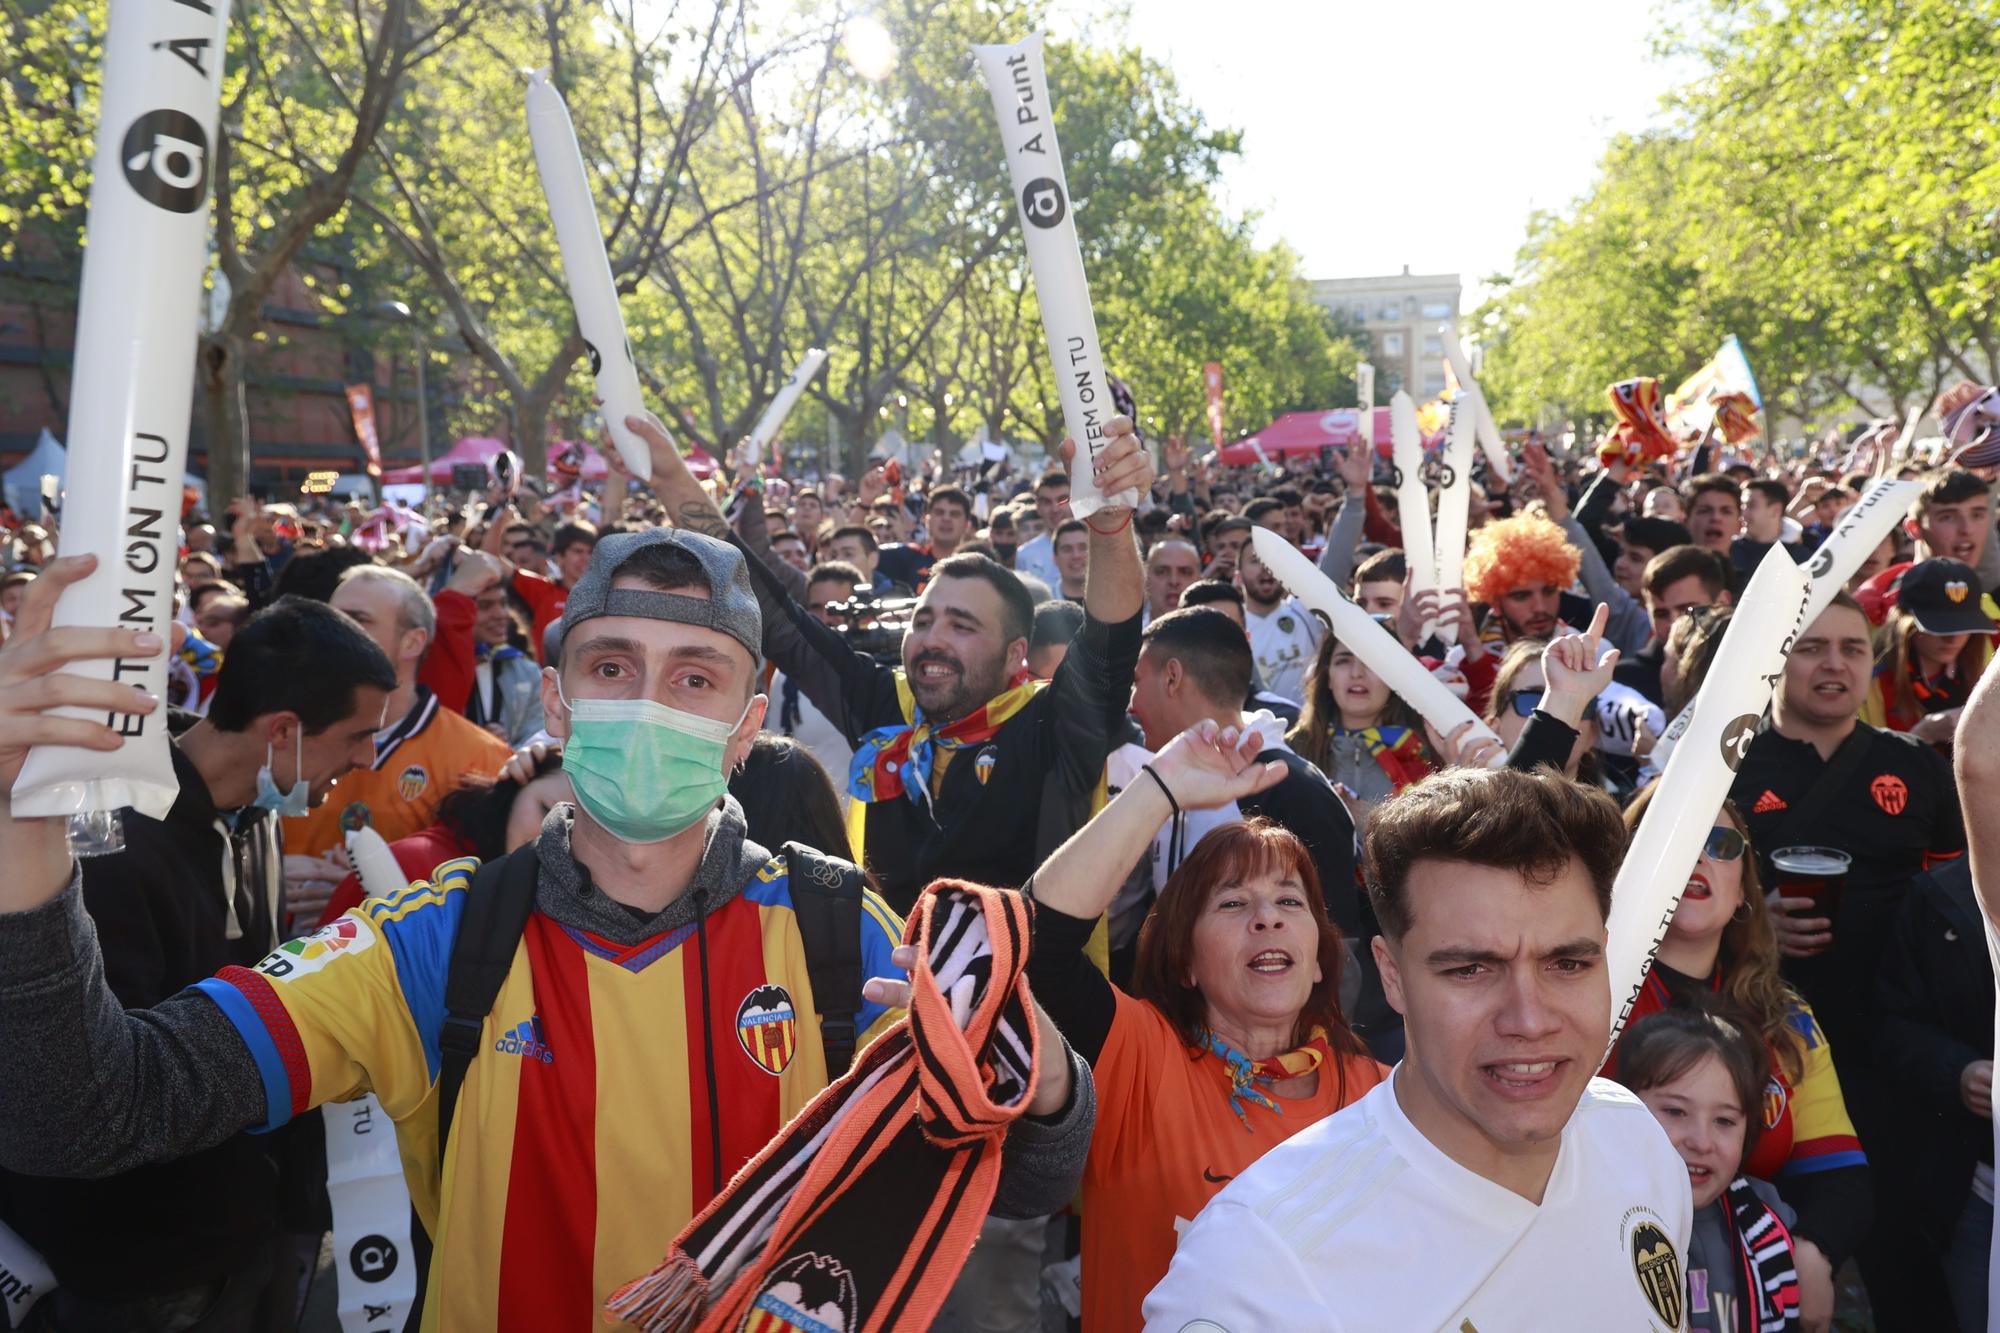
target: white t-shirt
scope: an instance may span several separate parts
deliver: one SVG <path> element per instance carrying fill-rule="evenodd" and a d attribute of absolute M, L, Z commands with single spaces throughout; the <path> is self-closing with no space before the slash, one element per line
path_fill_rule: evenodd
<path fill-rule="evenodd" d="M 1551 1329 L 1679 1330 L 1685 1322 L 1685 1259 L 1693 1215 L 1687 1170 L 1652 1115 L 1637 1098 L 1609 1080 L 1593 1079 L 1564 1130 L 1558 1158 L 1540 1206 L 1458 1165 L 1429 1142 L 1404 1115 L 1393 1089 L 1401 1067 L 1359 1101 L 1274 1148 L 1211 1200 L 1182 1236 L 1169 1272 L 1143 1303 L 1147 1333 L 1261 1333 L 1265 1330 L 1313 1330 L 1317 1333 L 1543 1333 Z"/>
<path fill-rule="evenodd" d="M 1303 700 L 1309 697 L 1306 678 L 1324 630 L 1315 616 L 1294 597 L 1286 596 L 1268 615 L 1260 615 L 1246 605 L 1246 628 L 1258 671 L 1265 689 L 1287 699 Z"/>
<path fill-rule="evenodd" d="M 1055 593 L 1060 587 L 1060 573 L 1055 561 L 1052 541 L 1049 534 L 1043 533 L 1017 547 L 1013 568 L 1018 572 L 1029 574 L 1039 579 Z"/>

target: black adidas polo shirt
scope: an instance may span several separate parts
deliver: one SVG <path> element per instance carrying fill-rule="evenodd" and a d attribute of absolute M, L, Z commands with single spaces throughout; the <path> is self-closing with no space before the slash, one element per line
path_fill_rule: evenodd
<path fill-rule="evenodd" d="M 1811 742 L 1785 738 L 1767 721 L 1750 743 L 1730 793 L 1747 820 L 1765 889 L 1772 887 L 1767 857 L 1782 845 L 1818 845 L 1840 849 L 1853 858 L 1829 952 L 1815 959 L 1784 959 L 1783 971 L 1812 1004 L 1844 1065 L 1859 1057 L 1873 1025 L 1873 977 L 1910 880 L 1930 862 L 1963 854 L 1966 840 L 1950 763 L 1934 748 L 1903 734 L 1856 723 L 1869 742 L 1852 776 L 1802 827 L 1791 815 L 1828 765 Z"/>

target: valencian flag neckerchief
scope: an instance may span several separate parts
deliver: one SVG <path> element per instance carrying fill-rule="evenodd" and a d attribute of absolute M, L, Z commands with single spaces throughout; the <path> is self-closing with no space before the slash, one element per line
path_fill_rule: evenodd
<path fill-rule="evenodd" d="M 922 717 L 902 672 L 897 672 L 898 697 L 905 723 L 876 728 L 862 737 L 850 765 L 848 793 L 863 802 L 876 802 L 904 796 L 925 805 L 930 801 L 930 782 L 939 749 L 949 751 L 986 742 L 1046 685 L 1033 679 L 1017 683 L 964 717 L 937 729 Z"/>
<path fill-rule="evenodd" d="M 1399 789 L 1428 775 L 1430 769 L 1422 754 L 1419 737 L 1412 728 L 1389 725 L 1360 728 L 1347 728 L 1336 725 L 1329 730 L 1336 737 L 1356 737 Z"/>
<path fill-rule="evenodd" d="M 1231 1081 L 1229 1104 L 1246 1129 L 1250 1129 L 1244 1102 L 1253 1103 L 1279 1115 L 1282 1110 L 1264 1089 L 1280 1080 L 1301 1076 L 1320 1068 L 1330 1054 L 1325 1031 L 1316 1027 L 1310 1039 L 1301 1047 L 1261 1060 L 1252 1060 L 1209 1031 L 1204 1034 L 1207 1049 L 1224 1061 Z"/>
<path fill-rule="evenodd" d="M 1030 938 L 1028 902 L 1019 894 L 940 879 L 918 900 L 903 939 L 917 948 L 910 1013 L 858 1055 L 851 1070 L 815 1098 L 677 1237 L 661 1266 L 614 1292 L 605 1310 L 649 1333 L 800 1333 L 831 1328 L 847 1333 L 918 1333 L 929 1328 L 972 1247 L 996 1189 L 1007 1128 L 1028 1107 L 1042 1054 L 1024 976 Z"/>

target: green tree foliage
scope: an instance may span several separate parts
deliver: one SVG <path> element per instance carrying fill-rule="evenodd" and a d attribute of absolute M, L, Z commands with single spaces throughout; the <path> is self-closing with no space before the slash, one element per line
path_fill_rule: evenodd
<path fill-rule="evenodd" d="M 1682 375 L 1732 333 L 1741 338 L 1768 400 L 1797 418 L 1854 405 L 1879 414 L 1918 404 L 1958 378 L 2000 379 L 2000 92 L 1985 69 L 2000 44 L 2000 4 L 1992 0 L 1705 0 L 1684 6 L 1668 47 L 1699 62 L 1703 74 L 1674 95 L 1665 129 L 1612 143 L 1590 192 L 1566 213 L 1534 218 L 1514 272 L 1480 315 L 1489 349 L 1488 376 L 1507 416 L 1601 410 L 1604 385 L 1631 374 Z"/>
<path fill-rule="evenodd" d="M 549 67 L 575 121 L 642 377 L 664 420 L 720 448 L 744 434 L 807 346 L 825 346 L 830 362 L 786 432 L 794 438 L 838 437 L 837 465 L 852 469 L 889 425 L 944 446 L 985 429 L 1054 445 L 1063 430 L 991 104 L 969 49 L 1044 28 L 1044 0 L 885 0 L 874 8 L 897 49 L 887 76 L 864 77 L 850 62 L 843 11 L 736 0 L 265 0 L 236 6 L 216 176 L 216 310 L 196 371 L 217 492 L 238 487 L 259 431 L 243 389 L 281 283 L 311 276 L 313 255 L 336 256 L 341 279 L 313 291 L 320 313 L 356 345 L 404 360 L 415 332 L 471 382 L 443 424 L 453 433 L 507 433 L 535 467 L 545 439 L 600 429 L 522 114 L 525 70 Z M 1294 254 L 1254 244 L 1250 222 L 1220 209 L 1214 186 L 1240 139 L 1210 122 L 1114 23 L 1113 37 L 1049 47 L 1048 67 L 1079 232 L 1110 368 L 1134 385 L 1150 433 L 1200 431 L 1204 361 L 1224 363 L 1232 427 L 1253 429 L 1280 410 L 1351 403 L 1357 348 L 1308 297 Z M 0 0 L 14 67 L 0 85 L 0 259 L 37 258 L 73 281 L 84 219 L 103 0 Z M 411 306 L 415 330 L 380 317 L 390 298 Z"/>

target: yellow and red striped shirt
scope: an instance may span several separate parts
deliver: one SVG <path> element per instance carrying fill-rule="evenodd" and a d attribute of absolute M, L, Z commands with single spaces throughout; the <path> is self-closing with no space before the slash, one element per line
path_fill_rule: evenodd
<path fill-rule="evenodd" d="M 422 1327 L 511 1330 L 596 1329 L 605 1297 L 658 1262 L 672 1238 L 714 1195 L 712 1148 L 719 1140 L 724 1183 L 829 1081 L 785 862 L 778 856 L 706 920 L 707 998 L 697 931 L 689 925 L 625 946 L 533 913 L 460 1094 L 459 1115 L 442 1171 L 437 1160 L 436 1089 L 446 967 L 476 859 L 454 860 L 391 898 L 370 900 L 313 935 L 284 945 L 253 970 L 232 967 L 201 985 L 238 1027 L 264 1075 L 270 1129 L 312 1106 L 373 1090 L 395 1122 L 413 1204 L 437 1243 Z M 861 915 L 864 975 L 895 975 L 888 953 L 901 939 L 901 922 L 871 890 Z M 864 1046 L 899 1015 L 868 1002 L 856 1019 Z"/>

